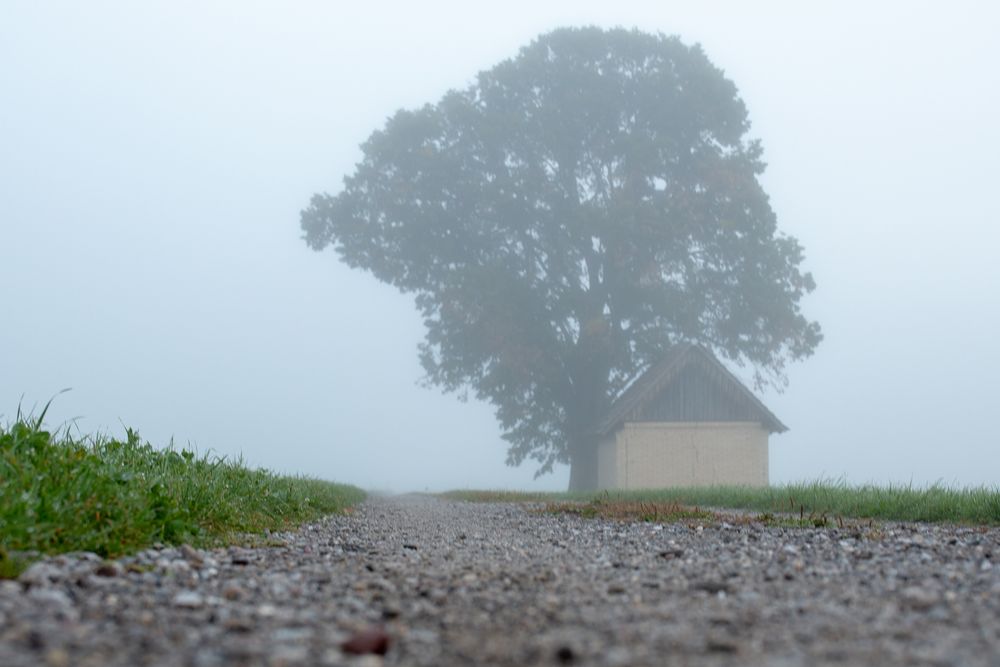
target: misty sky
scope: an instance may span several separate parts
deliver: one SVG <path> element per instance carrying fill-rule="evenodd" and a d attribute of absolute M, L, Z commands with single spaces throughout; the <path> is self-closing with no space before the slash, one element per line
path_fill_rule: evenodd
<path fill-rule="evenodd" d="M 534 481 L 532 466 L 504 467 L 505 448 L 489 407 L 422 388 L 416 350 L 423 328 L 410 298 L 338 263 L 334 252 L 313 253 L 300 238 L 299 213 L 315 191 L 335 192 L 361 155 L 358 145 L 395 110 L 435 101 L 549 29 L 570 25 L 626 26 L 678 35 L 687 43 L 697 42 L 738 86 L 770 165 L 763 179 L 783 231 L 800 238 L 819 288 L 803 302 L 807 317 L 820 321 L 826 337 L 813 358 L 790 368 L 788 391 L 762 397 L 791 431 L 771 439 L 772 482 L 845 476 L 849 482 L 999 484 L 1000 298 L 998 175 L 1000 171 L 1000 12 L 992 2 L 520 2 L 45 2 L 6 0 L 0 14 L 0 421 L 12 420 L 20 400 L 28 409 L 70 386 L 51 409 L 51 426 L 76 417 L 80 431 L 120 433 L 127 424 L 156 444 L 191 444 L 272 468 L 395 491 L 475 487 L 565 488 L 568 467 Z"/>

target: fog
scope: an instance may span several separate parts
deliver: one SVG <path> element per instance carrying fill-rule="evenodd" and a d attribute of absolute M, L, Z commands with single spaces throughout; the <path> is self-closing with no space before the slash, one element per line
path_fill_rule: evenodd
<path fill-rule="evenodd" d="M 789 388 L 761 396 L 791 431 L 771 438 L 771 482 L 835 477 L 854 482 L 1000 484 L 997 410 L 1000 358 L 995 343 L 1000 322 L 1000 199 L 996 195 L 1000 141 L 999 12 L 992 3 L 849 3 L 595 2 L 576 0 L 542 3 L 116 2 L 5 2 L 0 18 L 0 420 L 56 397 L 48 422 L 119 435 L 127 424 L 155 444 L 189 445 L 274 469 L 396 491 L 474 487 L 565 489 L 568 467 L 534 480 L 534 464 L 508 468 L 491 407 L 421 387 L 416 347 L 424 330 L 411 298 L 339 263 L 334 252 L 312 253 L 301 239 L 299 213 L 314 192 L 336 192 L 361 155 L 358 146 L 396 110 L 436 101 L 544 32 L 563 25 L 625 26 L 677 35 L 702 47 L 738 86 L 769 164 L 763 179 L 782 230 L 800 239 L 819 288 L 804 301 L 805 315 L 820 322 L 826 336 L 813 358 L 789 368 Z"/>

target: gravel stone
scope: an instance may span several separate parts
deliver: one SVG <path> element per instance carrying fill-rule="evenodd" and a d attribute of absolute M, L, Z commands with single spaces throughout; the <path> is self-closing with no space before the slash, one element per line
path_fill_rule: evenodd
<path fill-rule="evenodd" d="M 199 609 L 205 605 L 204 597 L 199 593 L 192 591 L 183 591 L 178 593 L 173 597 L 172 602 L 173 606 L 181 608 L 192 609 Z"/>
<path fill-rule="evenodd" d="M 119 562 L 107 562 L 99 565 L 94 569 L 94 574 L 101 577 L 111 577 L 122 576 L 124 569 Z"/>
<path fill-rule="evenodd" d="M 53 562 L 39 561 L 28 567 L 19 577 L 19 581 L 28 586 L 47 586 L 65 577 L 67 573 Z"/>
<path fill-rule="evenodd" d="M 887 523 L 861 528 L 793 528 L 736 522 L 700 527 L 607 521 L 541 513 L 521 505 L 450 502 L 423 496 L 372 498 L 348 515 L 332 517 L 294 532 L 268 534 L 267 547 L 200 550 L 189 547 L 151 549 L 108 565 L 94 554 L 67 554 L 35 563 L 16 581 L 0 582 L 0 665 L 220 666 L 255 665 L 377 667 L 381 665 L 582 665 L 626 667 L 649 665 L 950 665 L 1000 665 L 1000 568 L 992 566 L 1000 547 L 1000 529 Z M 385 633 L 385 654 L 350 655 L 343 647 L 373 629 Z"/>

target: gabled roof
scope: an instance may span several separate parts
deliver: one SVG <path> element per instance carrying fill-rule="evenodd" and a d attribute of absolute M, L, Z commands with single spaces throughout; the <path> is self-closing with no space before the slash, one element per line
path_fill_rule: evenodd
<path fill-rule="evenodd" d="M 787 427 L 734 375 L 708 350 L 697 344 L 686 343 L 673 346 L 665 357 L 630 384 L 614 402 L 604 419 L 600 423 L 597 430 L 599 435 L 606 435 L 617 429 L 622 422 L 637 420 L 647 405 L 670 387 L 671 383 L 679 377 L 681 371 L 691 364 L 696 364 L 714 380 L 721 390 L 755 417 L 771 433 L 787 431 Z"/>

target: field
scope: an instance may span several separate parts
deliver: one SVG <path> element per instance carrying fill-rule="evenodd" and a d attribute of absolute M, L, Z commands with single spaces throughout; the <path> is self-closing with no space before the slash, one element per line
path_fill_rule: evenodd
<path fill-rule="evenodd" d="M 779 516 L 814 525 L 823 525 L 847 518 L 898 521 L 992 525 L 1000 524 L 1000 488 L 976 488 L 954 489 L 941 486 L 920 487 L 906 486 L 852 486 L 842 482 L 819 481 L 762 488 L 736 487 L 715 487 L 585 493 L 522 493 L 507 491 L 458 490 L 441 494 L 449 499 L 485 502 L 545 502 L 560 510 L 570 510 L 574 502 L 592 508 L 591 512 L 602 516 L 627 515 L 637 518 L 648 518 L 657 512 L 665 516 L 684 512 L 676 508 L 723 508 L 755 511 L 767 517 Z"/>
<path fill-rule="evenodd" d="M 0 427 L 0 578 L 15 576 L 32 556 L 88 550 L 110 559 L 156 544 L 208 546 L 243 542 L 266 531 L 286 529 L 327 514 L 341 511 L 365 497 L 359 488 L 309 478 L 282 476 L 246 467 L 241 461 L 169 448 L 160 450 L 143 441 L 136 432 L 127 428 L 124 440 L 99 436 L 74 437 L 65 429 L 52 433 L 43 427 L 44 412 L 38 418 L 18 414 L 14 423 Z"/>

